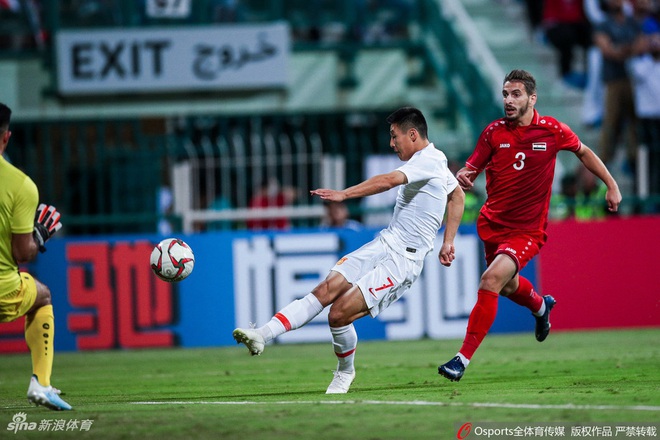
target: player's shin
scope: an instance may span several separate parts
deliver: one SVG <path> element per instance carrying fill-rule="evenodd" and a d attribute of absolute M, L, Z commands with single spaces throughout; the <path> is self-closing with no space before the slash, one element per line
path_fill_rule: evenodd
<path fill-rule="evenodd" d="M 324 308 L 315 295 L 311 293 L 300 299 L 293 301 L 282 309 L 263 327 L 262 335 L 267 342 L 286 332 L 302 327 L 319 314 Z"/>
<path fill-rule="evenodd" d="M 52 305 L 47 305 L 38 309 L 32 314 L 26 316 L 25 327 L 25 338 L 31 353 L 33 372 L 37 377 L 39 382 L 42 386 L 49 386 L 53 364 L 54 346 L 53 342 L 54 334 L 54 318 Z"/>
<path fill-rule="evenodd" d="M 471 359 L 473 355 L 483 340 L 490 329 L 495 319 L 497 312 L 499 295 L 497 293 L 480 289 L 478 293 L 477 301 L 469 317 L 468 322 L 466 336 L 459 352 L 468 359 Z"/>
<path fill-rule="evenodd" d="M 538 294 L 529 280 L 519 275 L 519 283 L 518 287 L 514 293 L 510 294 L 507 298 L 519 305 L 528 308 L 531 312 L 543 314 L 543 311 L 540 310 L 544 305 L 543 297 Z"/>
<path fill-rule="evenodd" d="M 333 343 L 333 348 L 338 360 L 338 364 L 337 371 L 348 372 L 354 371 L 354 364 L 355 352 L 358 340 L 357 334 L 353 324 L 340 327 L 330 327 Z"/>

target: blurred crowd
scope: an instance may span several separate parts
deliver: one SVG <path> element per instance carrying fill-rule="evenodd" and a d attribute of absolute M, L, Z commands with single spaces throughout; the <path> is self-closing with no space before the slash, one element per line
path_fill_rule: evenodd
<path fill-rule="evenodd" d="M 636 188 L 636 194 L 660 195 L 660 2 L 656 0 L 524 0 L 532 38 L 536 44 L 546 44 L 557 52 L 557 73 L 566 87 L 581 90 L 583 95 L 582 124 L 600 130 L 596 151 L 609 167 L 618 159 L 625 173 L 639 186 L 639 160 L 648 183 L 645 188 Z M 566 179 L 570 181 L 580 174 L 578 170 Z"/>
<path fill-rule="evenodd" d="M 43 48 L 48 36 L 47 30 L 53 22 L 68 28 L 135 26 L 159 25 L 163 24 L 257 22 L 267 18 L 278 8 L 274 4 L 254 2 L 246 0 L 159 0 L 138 0 L 129 3 L 118 0 L 59 0 L 55 3 L 49 3 L 42 0 L 0 0 L 0 50 L 18 50 L 28 48 Z M 310 0 L 304 3 L 284 2 L 290 9 L 283 12 L 292 25 L 293 36 L 297 41 L 320 42 L 357 41 L 367 44 L 383 43 L 409 37 L 409 26 L 416 13 L 416 0 L 353 0 L 351 9 L 344 8 L 342 3 L 331 0 Z"/>

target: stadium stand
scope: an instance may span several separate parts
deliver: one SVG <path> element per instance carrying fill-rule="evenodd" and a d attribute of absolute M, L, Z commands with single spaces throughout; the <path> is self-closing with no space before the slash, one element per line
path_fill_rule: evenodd
<path fill-rule="evenodd" d="M 265 179 L 272 178 L 305 194 L 307 189 L 322 185 L 348 185 L 363 179 L 367 160 L 389 153 L 385 116 L 397 106 L 412 104 L 429 114 L 431 138 L 457 161 L 465 158 L 483 125 L 501 114 L 497 92 L 504 70 L 475 28 L 462 3 L 454 0 L 307 1 L 293 0 L 180 1 L 181 9 L 166 9 L 170 2 L 103 0 L 64 0 L 57 2 L 15 0 L 12 20 L 0 20 L 0 41 L 9 42 L 0 47 L 0 78 L 10 86 L 2 98 L 14 108 L 14 142 L 21 147 L 12 149 L 10 159 L 31 174 L 48 199 L 56 200 L 67 218 L 68 234 L 81 234 L 155 230 L 165 217 L 175 229 L 198 230 L 220 224 L 241 229 L 252 212 L 247 209 L 251 192 Z M 57 37 L 66 32 L 112 30 L 212 29 L 241 24 L 286 23 L 291 37 L 289 86 L 246 90 L 63 94 L 59 88 Z M 317 224 L 323 212 L 320 202 L 301 195 L 294 203 L 267 215 L 288 215 L 297 227 Z M 159 206 L 163 189 L 174 197 L 171 206 Z M 377 209 L 354 205 L 351 210 Z"/>

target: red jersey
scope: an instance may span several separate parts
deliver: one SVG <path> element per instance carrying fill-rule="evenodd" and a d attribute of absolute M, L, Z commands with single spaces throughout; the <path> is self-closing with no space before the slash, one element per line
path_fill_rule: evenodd
<path fill-rule="evenodd" d="M 480 172 L 486 169 L 486 183 L 487 199 L 481 210 L 482 214 L 491 221 L 509 227 L 522 230 L 545 230 L 557 155 L 560 150 L 579 151 L 581 144 L 579 138 L 567 125 L 547 116 L 540 116 L 535 109 L 530 126 L 520 126 L 502 119 L 493 122 L 485 128 L 479 138 L 474 151 L 466 162 L 467 166 Z"/>
<path fill-rule="evenodd" d="M 253 219 L 247 220 L 247 226 L 249 229 L 256 230 L 277 229 L 279 230 L 288 229 L 290 225 L 289 219 L 285 217 L 283 218 L 261 219 Z M 281 207 L 286 206 L 286 200 L 284 194 L 280 193 L 274 195 L 259 195 L 254 197 L 249 204 L 250 208 L 258 208 Z"/>

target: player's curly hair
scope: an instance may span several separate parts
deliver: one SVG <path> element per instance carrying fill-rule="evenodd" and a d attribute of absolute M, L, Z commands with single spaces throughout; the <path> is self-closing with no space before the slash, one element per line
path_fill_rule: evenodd
<path fill-rule="evenodd" d="M 388 116 L 386 120 L 389 124 L 396 124 L 401 130 L 406 131 L 412 128 L 416 129 L 420 136 L 427 140 L 428 136 L 428 126 L 425 118 L 419 109 L 412 107 L 402 107 L 397 110 Z"/>
<path fill-rule="evenodd" d="M 533 75 L 525 70 L 519 69 L 515 69 L 508 73 L 504 79 L 503 84 L 507 82 L 520 82 L 524 85 L 526 93 L 530 95 L 536 94 L 536 81 Z"/>

